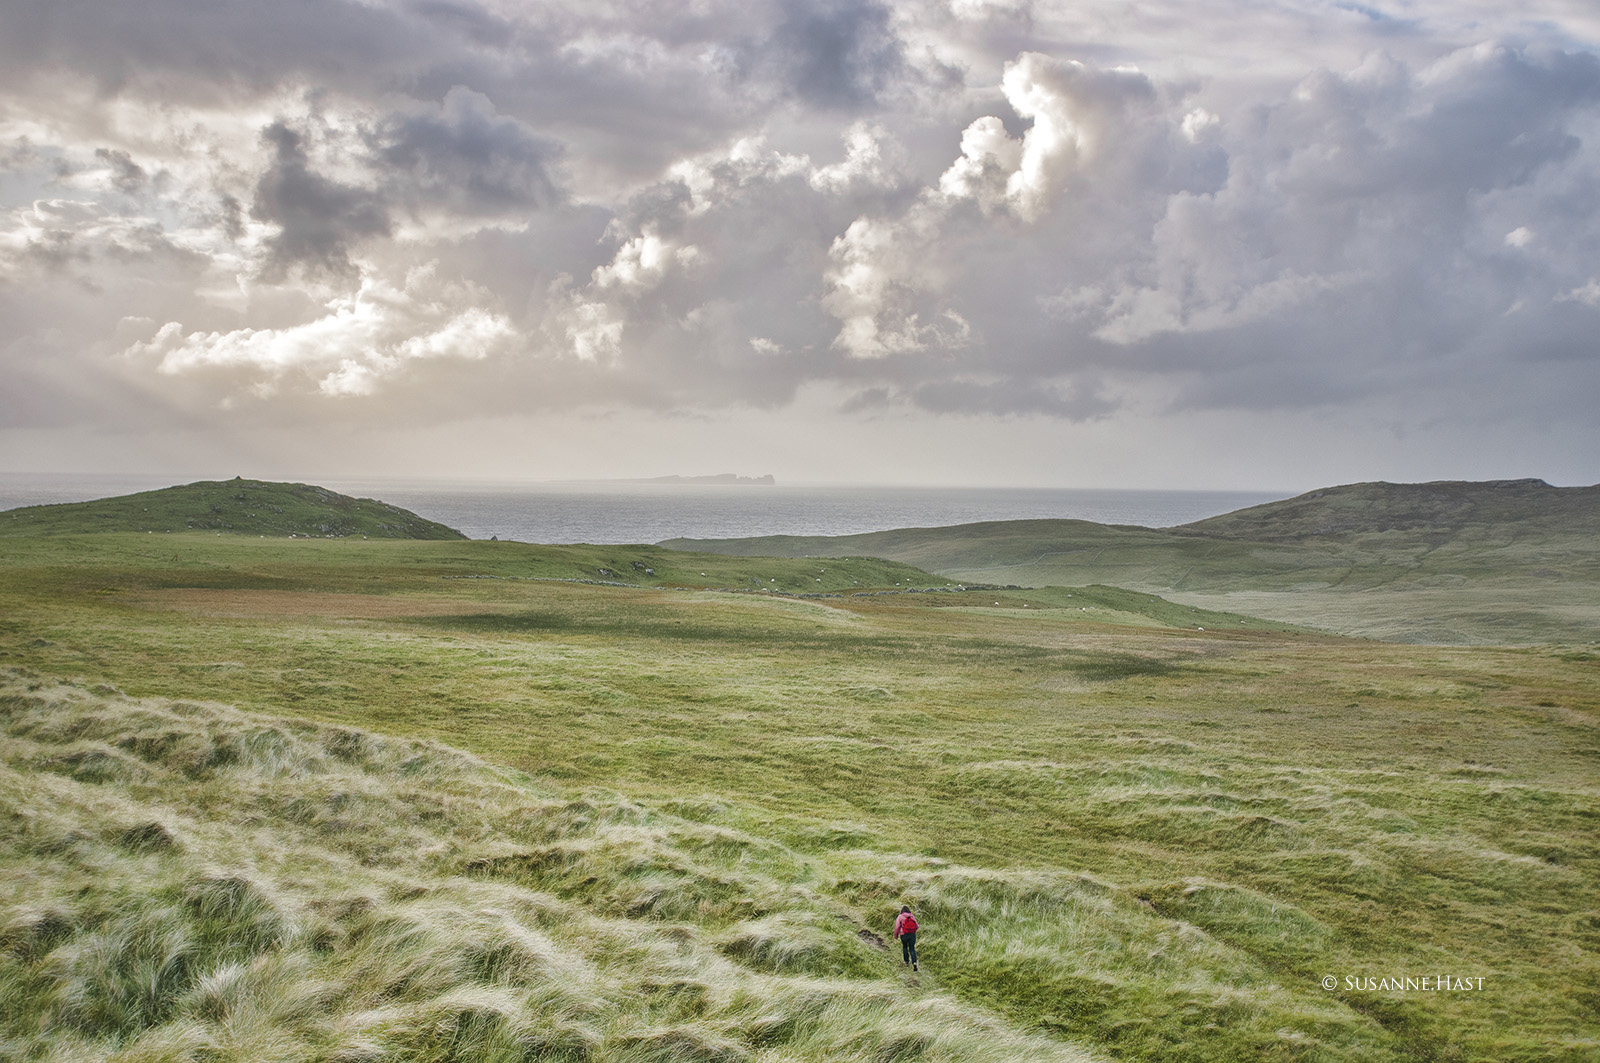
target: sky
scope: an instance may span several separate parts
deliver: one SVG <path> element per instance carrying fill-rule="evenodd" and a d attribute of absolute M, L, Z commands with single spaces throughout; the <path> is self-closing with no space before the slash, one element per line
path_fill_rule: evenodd
<path fill-rule="evenodd" d="M 1566 485 L 1600 482 L 1600 14 L 1592 0 L 632 0 L 0 0 L 0 473 L 141 473 L 185 478 L 550 480 L 733 472 L 795 481 L 1018 486 L 1300 490 L 1342 482 L 1535 477 Z"/>

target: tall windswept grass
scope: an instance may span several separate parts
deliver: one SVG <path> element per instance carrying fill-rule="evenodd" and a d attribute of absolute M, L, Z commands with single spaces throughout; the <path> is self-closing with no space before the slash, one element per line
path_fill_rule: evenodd
<path fill-rule="evenodd" d="M 64 1063 L 80 1060 L 468 1061 L 588 1061 L 596 1063 L 715 1061 L 1089 1060 L 1094 1054 L 1046 1033 L 1023 1031 L 947 995 L 905 983 L 867 938 L 856 911 L 804 884 L 816 870 L 776 843 L 651 812 L 615 796 L 561 797 L 437 744 L 260 717 L 218 705 L 144 701 L 11 675 L 0 691 L 0 1058 Z"/>
<path fill-rule="evenodd" d="M 930 852 L 893 851 L 870 818 L 775 821 L 757 804 L 695 782 L 655 790 L 653 806 L 609 791 L 555 788 L 447 746 L 196 702 L 162 701 L 0 672 L 0 1059 L 543 1060 L 1069 1060 L 1103 1056 L 1180 1063 L 1400 1063 L 1412 1060 L 1585 1060 L 1593 1056 L 1592 991 L 1600 981 L 1594 902 L 1593 786 L 1505 780 L 1505 768 L 1476 761 L 1404 773 L 1374 751 L 1356 768 L 1208 740 L 1200 730 L 1131 730 L 1079 748 L 1005 735 L 959 754 L 925 713 L 928 787 L 897 814 L 947 828 L 974 807 L 994 829 L 989 867 L 963 866 Z M 762 770 L 788 769 L 798 790 L 811 769 L 882 770 L 886 762 L 866 738 L 811 740 L 824 712 L 781 757 L 774 737 Z M 1487 975 L 1487 992 L 1459 995 L 1326 992 L 1322 976 L 1444 972 Z M 1085 844 L 1078 864 L 1006 849 L 1006 832 L 1033 809 Z M 899 904 L 913 904 L 924 924 L 922 971 L 911 977 L 882 939 Z M 1372 723 L 1296 710 L 1327 734 Z M 859 776 L 863 810 L 897 789 Z M 720 711 L 686 699 L 682 717 Z"/>

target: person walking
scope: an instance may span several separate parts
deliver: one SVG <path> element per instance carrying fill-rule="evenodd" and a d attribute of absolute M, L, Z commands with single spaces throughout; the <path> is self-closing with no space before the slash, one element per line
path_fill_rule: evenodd
<path fill-rule="evenodd" d="M 900 940 L 902 947 L 902 965 L 909 963 L 913 971 L 918 970 L 918 955 L 916 949 L 916 941 L 918 926 L 909 906 L 903 905 L 894 922 L 893 936 Z"/>

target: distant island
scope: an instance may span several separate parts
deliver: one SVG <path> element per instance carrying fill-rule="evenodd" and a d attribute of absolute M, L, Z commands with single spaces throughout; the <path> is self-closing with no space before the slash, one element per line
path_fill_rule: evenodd
<path fill-rule="evenodd" d="M 775 486 L 775 478 L 770 474 L 753 477 L 739 476 L 730 472 L 710 475 L 689 476 L 673 475 L 649 478 L 624 480 L 620 482 L 639 483 L 700 485 L 705 484 L 751 486 Z"/>

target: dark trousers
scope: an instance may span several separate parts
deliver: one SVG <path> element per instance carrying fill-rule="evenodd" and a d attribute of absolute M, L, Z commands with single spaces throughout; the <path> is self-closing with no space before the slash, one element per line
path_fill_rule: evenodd
<path fill-rule="evenodd" d="M 900 939 L 902 946 L 903 962 L 914 964 L 918 962 L 916 947 L 916 931 L 908 931 L 901 934 Z"/>

